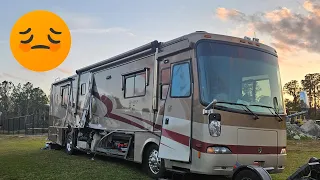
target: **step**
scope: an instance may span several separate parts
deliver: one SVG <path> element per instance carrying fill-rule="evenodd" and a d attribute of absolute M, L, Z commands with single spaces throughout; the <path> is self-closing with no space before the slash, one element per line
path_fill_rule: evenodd
<path fill-rule="evenodd" d="M 115 155 L 120 156 L 125 156 L 126 152 L 122 152 L 116 149 L 110 149 L 100 148 L 96 148 L 97 153 L 98 152 L 102 152 L 103 153 Z"/>

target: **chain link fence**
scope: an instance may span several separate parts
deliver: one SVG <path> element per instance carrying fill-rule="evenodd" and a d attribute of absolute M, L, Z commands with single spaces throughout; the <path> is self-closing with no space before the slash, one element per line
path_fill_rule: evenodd
<path fill-rule="evenodd" d="M 6 118 L 1 118 L 0 121 L 0 134 L 10 134 L 14 135 L 15 134 L 36 135 L 40 135 L 47 134 L 48 132 L 49 121 L 48 112 L 44 111 L 40 111 L 29 115 L 21 116 Z"/>

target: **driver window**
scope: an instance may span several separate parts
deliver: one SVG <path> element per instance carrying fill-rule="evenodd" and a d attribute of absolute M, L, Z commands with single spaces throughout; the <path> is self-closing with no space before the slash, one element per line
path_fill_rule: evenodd
<path fill-rule="evenodd" d="M 266 80 L 261 80 L 257 81 L 257 87 L 261 87 L 259 88 L 263 90 L 257 92 L 256 96 L 257 98 L 257 102 L 261 103 L 262 104 L 272 106 L 271 90 L 270 83 L 269 79 L 264 79 Z"/>
<path fill-rule="evenodd" d="M 189 63 L 181 63 L 173 66 L 172 71 L 172 81 L 171 86 L 172 84 L 171 93 L 171 97 L 178 97 L 176 98 L 183 97 L 189 97 L 191 94 L 191 85 L 190 68 Z"/>
<path fill-rule="evenodd" d="M 270 82 L 269 78 L 257 79 L 254 77 L 246 77 L 248 78 L 243 78 L 242 85 L 242 100 L 247 102 L 250 103 L 256 103 L 264 105 L 272 105 L 271 93 Z"/>

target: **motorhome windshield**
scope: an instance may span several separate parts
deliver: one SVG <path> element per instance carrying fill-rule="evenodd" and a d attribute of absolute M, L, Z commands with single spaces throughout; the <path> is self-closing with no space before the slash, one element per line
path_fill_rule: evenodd
<path fill-rule="evenodd" d="M 274 107 L 278 109 L 279 114 L 284 114 L 280 76 L 277 58 L 276 56 L 259 50 L 242 46 L 224 43 L 209 41 L 202 41 L 197 46 L 196 50 L 197 54 L 199 75 L 200 91 L 200 97 L 203 105 L 208 105 L 213 99 L 224 102 L 239 103 L 247 105 L 253 112 L 261 114 L 275 114 L 272 111 Z M 222 106 L 235 111 L 246 111 L 243 107 L 225 103 L 218 103 L 217 106 Z M 278 106 L 275 105 L 275 99 L 276 99 Z M 269 106 L 273 108 L 265 108 Z"/>

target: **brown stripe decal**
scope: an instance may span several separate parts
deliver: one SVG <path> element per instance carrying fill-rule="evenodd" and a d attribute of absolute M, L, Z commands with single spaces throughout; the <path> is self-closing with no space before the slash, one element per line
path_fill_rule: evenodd
<path fill-rule="evenodd" d="M 151 126 L 153 126 L 153 124 L 155 125 L 154 126 L 156 129 L 161 130 L 162 126 L 160 125 L 152 123 L 151 121 L 145 119 L 135 116 L 125 113 L 123 114 L 125 114 L 132 117 L 137 119 L 150 125 Z"/>
<path fill-rule="evenodd" d="M 282 148 L 286 148 L 284 147 L 270 146 L 253 146 L 237 145 L 233 145 L 213 144 L 204 142 L 194 139 L 192 139 L 192 148 L 203 153 L 206 153 L 206 149 L 211 146 L 222 146 L 227 147 L 231 150 L 233 154 L 280 154 Z M 189 146 L 189 141 L 190 137 L 165 129 L 162 129 L 162 136 L 164 136 L 184 145 Z M 259 148 L 263 149 L 262 150 L 261 153 L 259 153 Z"/>

